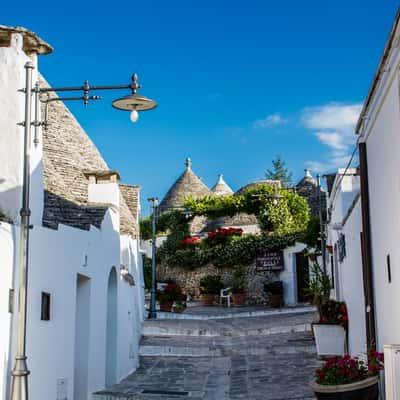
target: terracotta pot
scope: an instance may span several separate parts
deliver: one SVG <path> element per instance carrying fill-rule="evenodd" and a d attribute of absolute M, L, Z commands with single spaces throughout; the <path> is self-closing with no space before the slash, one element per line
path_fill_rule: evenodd
<path fill-rule="evenodd" d="M 318 400 L 377 400 L 379 395 L 378 376 L 376 376 L 355 383 L 340 385 L 320 385 L 314 382 L 310 384 Z"/>
<path fill-rule="evenodd" d="M 201 302 L 203 306 L 212 306 L 214 302 L 214 299 L 215 295 L 213 294 L 201 294 L 200 297 Z"/>
<path fill-rule="evenodd" d="M 172 301 L 163 301 L 159 303 L 160 307 L 160 311 L 169 312 L 171 311 L 173 303 Z"/>
<path fill-rule="evenodd" d="M 273 308 L 279 308 L 283 306 L 283 296 L 281 295 L 269 295 L 269 305 Z"/>
<path fill-rule="evenodd" d="M 232 297 L 233 305 L 236 306 L 241 306 L 245 304 L 246 300 L 246 294 L 244 293 L 232 293 Z"/>

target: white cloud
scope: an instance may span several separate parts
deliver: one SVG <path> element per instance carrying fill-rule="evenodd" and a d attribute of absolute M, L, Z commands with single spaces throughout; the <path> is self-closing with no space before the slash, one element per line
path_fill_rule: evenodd
<path fill-rule="evenodd" d="M 331 132 L 320 131 L 322 132 L 316 132 L 315 134 L 320 141 L 324 144 L 336 150 L 344 150 L 347 148 L 347 144 L 346 146 L 343 136 L 337 131 Z"/>
<path fill-rule="evenodd" d="M 308 161 L 308 166 L 317 172 L 322 172 L 346 166 L 350 158 L 351 149 L 357 141 L 353 132 L 363 105 L 359 103 L 353 104 L 331 103 L 322 106 L 303 109 L 302 116 L 302 121 L 305 127 L 312 131 L 321 143 L 328 147 L 329 151 L 329 158 L 326 162 L 314 161 Z"/>
<path fill-rule="evenodd" d="M 311 129 L 326 130 L 349 131 L 353 130 L 357 121 L 363 104 L 353 104 L 347 105 L 339 103 L 331 103 L 326 105 L 318 107 L 308 108 L 303 111 L 303 120 L 306 126 Z"/>
<path fill-rule="evenodd" d="M 287 122 L 281 115 L 280 113 L 276 113 L 268 116 L 262 119 L 257 120 L 253 123 L 253 127 L 256 128 L 265 128 L 269 127 L 283 124 Z"/>

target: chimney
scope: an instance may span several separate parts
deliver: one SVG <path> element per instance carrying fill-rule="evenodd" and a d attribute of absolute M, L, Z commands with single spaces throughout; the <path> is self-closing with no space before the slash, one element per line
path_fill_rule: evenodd
<path fill-rule="evenodd" d="M 118 183 L 120 179 L 120 175 L 117 171 L 107 170 L 98 170 L 96 171 L 85 171 L 84 173 L 89 182 L 88 185 L 88 202 L 94 204 L 100 204 L 114 206 L 119 208 L 120 200 L 120 192 Z"/>

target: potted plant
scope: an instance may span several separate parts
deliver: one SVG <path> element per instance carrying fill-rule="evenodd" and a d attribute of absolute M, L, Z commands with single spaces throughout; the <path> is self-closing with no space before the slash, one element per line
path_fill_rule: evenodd
<path fill-rule="evenodd" d="M 236 306 L 241 306 L 245 304 L 246 300 L 246 295 L 244 287 L 245 283 L 246 272 L 243 266 L 238 266 L 235 270 L 232 275 L 230 286 L 231 286 L 232 298 L 233 304 Z"/>
<path fill-rule="evenodd" d="M 343 355 L 345 351 L 345 345 L 346 331 L 348 323 L 347 309 L 345 303 L 332 300 L 328 300 L 319 306 L 319 322 L 313 324 L 314 334 L 316 345 L 318 355 L 322 356 Z"/>
<path fill-rule="evenodd" d="M 333 357 L 328 359 L 323 367 L 316 370 L 315 376 L 316 380 L 310 384 L 318 400 L 377 400 L 379 395 L 378 376 L 380 370 L 383 370 L 384 366 L 383 354 L 375 351 L 369 350 L 367 358 L 367 362 L 356 357 L 352 357 L 347 354 L 342 357 Z"/>
<path fill-rule="evenodd" d="M 268 302 L 271 307 L 275 308 L 279 308 L 283 306 L 283 282 L 281 281 L 275 281 L 264 285 L 264 292 L 267 294 L 268 298 Z"/>
<path fill-rule="evenodd" d="M 180 300 L 177 300 L 173 305 L 173 311 L 176 313 L 182 313 L 186 308 L 186 306 L 184 302 Z"/>
<path fill-rule="evenodd" d="M 203 306 L 209 306 L 213 305 L 214 301 L 216 295 L 219 295 L 220 291 L 223 287 L 223 284 L 221 280 L 221 276 L 217 275 L 207 275 L 200 280 L 200 294 L 201 292 L 200 299 Z"/>
<path fill-rule="evenodd" d="M 182 296 L 182 292 L 180 286 L 173 282 L 168 282 L 164 289 L 157 291 L 157 296 L 159 303 L 160 311 L 170 312 L 172 308 L 174 301 L 180 300 Z"/>

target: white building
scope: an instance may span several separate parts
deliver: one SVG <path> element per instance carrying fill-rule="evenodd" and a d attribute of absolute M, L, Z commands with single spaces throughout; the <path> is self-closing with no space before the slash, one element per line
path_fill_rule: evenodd
<path fill-rule="evenodd" d="M 400 248 L 399 244 L 400 230 L 400 159 L 399 155 L 400 145 L 400 91 L 399 87 L 400 49 L 400 17 L 398 13 L 395 20 L 367 98 L 364 104 L 356 130 L 359 145 L 363 227 L 364 255 L 363 253 L 366 288 L 367 335 L 370 340 L 375 340 L 380 351 L 385 345 L 400 344 L 400 314 L 395 310 L 400 300 Z"/>
<path fill-rule="evenodd" d="M 144 303 L 142 266 L 138 248 L 139 186 L 118 185 L 119 176 L 117 172 L 111 171 L 92 142 L 63 103 L 57 101 L 49 103 L 49 125 L 47 130 L 38 129 L 31 139 L 31 224 L 28 287 L 27 336 L 27 361 L 29 370 L 29 393 L 31 399 L 60 399 L 88 400 L 93 392 L 118 381 L 138 367 L 138 346 Z M 0 273 L 0 399 L 7 399 L 10 388 L 10 372 L 14 364 L 18 301 L 18 272 L 19 210 L 21 202 L 23 140 L 23 127 L 16 125 L 24 119 L 24 94 L 17 90 L 25 87 L 25 63 L 32 60 L 34 80 L 41 79 L 41 85 L 47 84 L 38 74 L 38 55 L 50 53 L 51 47 L 31 32 L 24 29 L 0 26 Z"/>
<path fill-rule="evenodd" d="M 365 306 L 361 250 L 361 239 L 360 234 L 362 230 L 361 211 L 360 184 L 358 169 L 351 168 L 346 170 L 340 169 L 330 177 L 328 204 L 328 223 L 327 230 L 328 234 L 327 243 L 329 249 L 327 262 L 333 285 L 332 297 L 340 301 L 346 302 L 349 317 L 348 336 L 348 351 L 353 355 L 361 355 L 367 352 L 367 344 L 365 328 Z"/>

